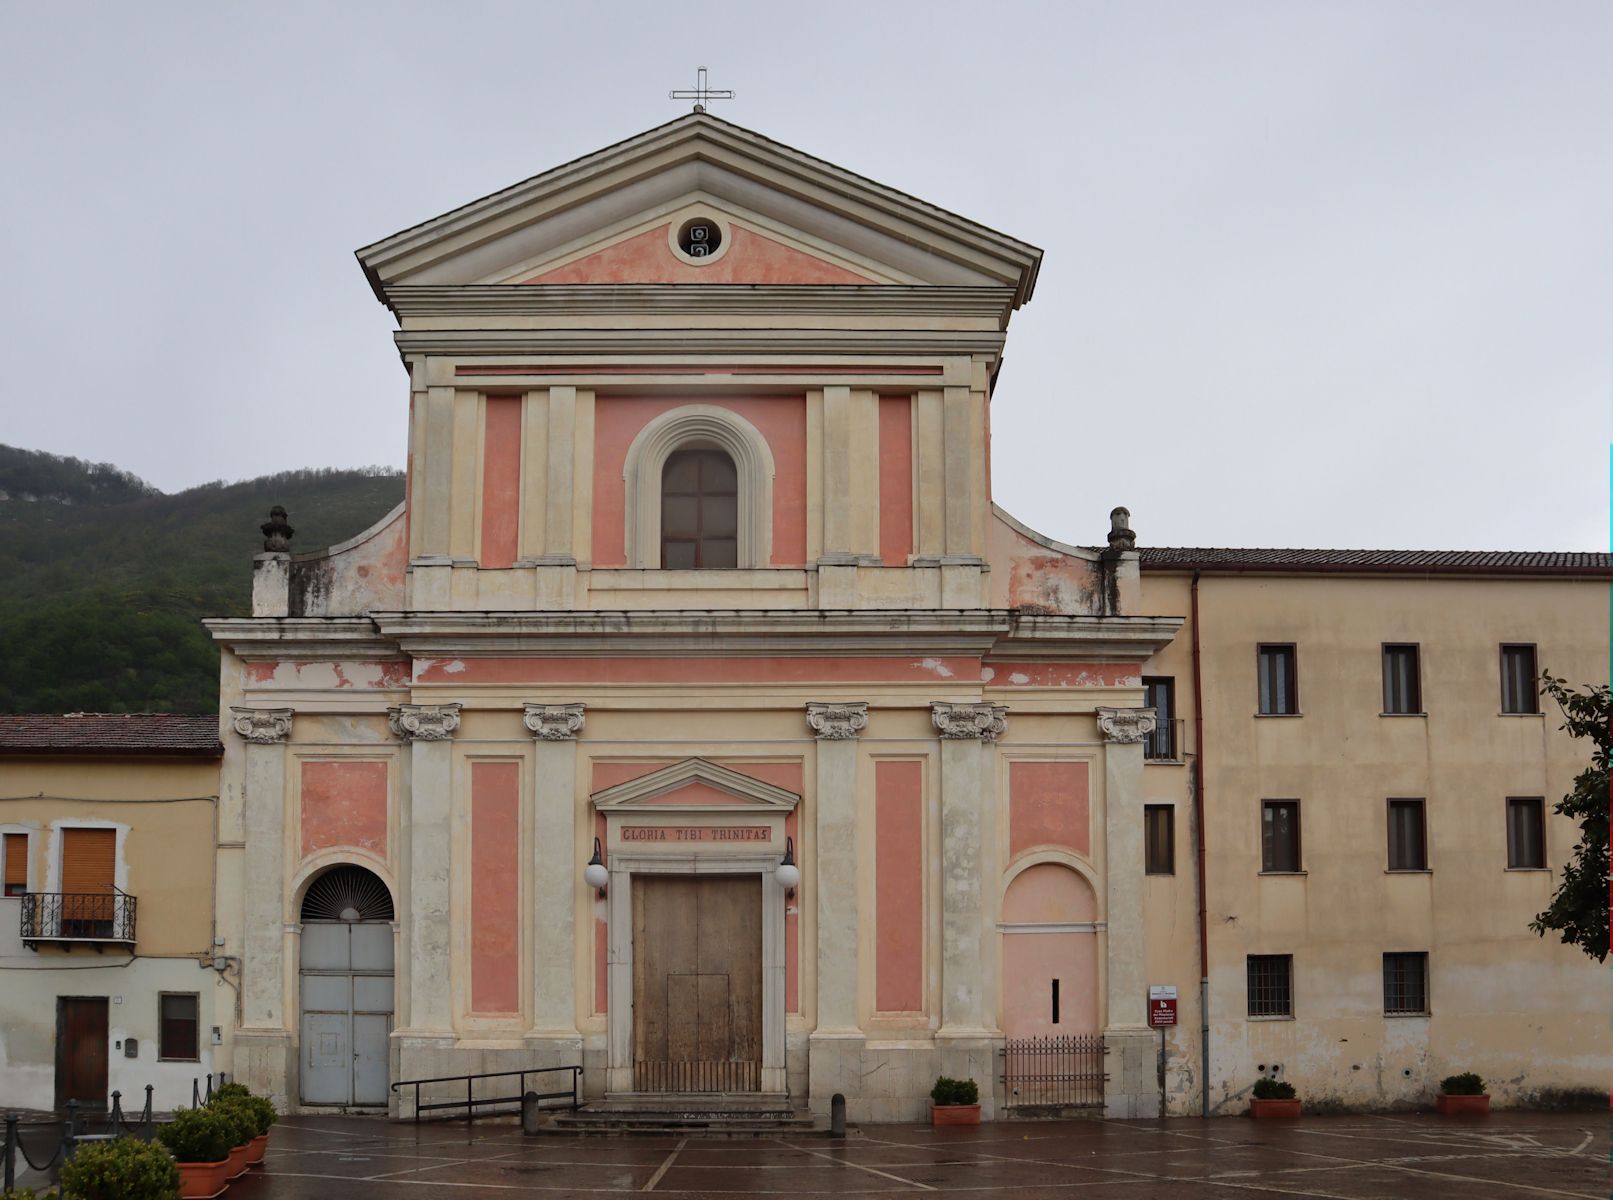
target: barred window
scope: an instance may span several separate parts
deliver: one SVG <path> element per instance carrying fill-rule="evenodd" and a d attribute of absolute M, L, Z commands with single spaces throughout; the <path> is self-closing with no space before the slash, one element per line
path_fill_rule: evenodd
<path fill-rule="evenodd" d="M 1419 647 L 1415 644 L 1384 644 L 1383 649 L 1383 713 L 1388 714 L 1406 714 L 1417 715 L 1423 712 L 1420 688 Z"/>
<path fill-rule="evenodd" d="M 1423 799 L 1389 799 L 1388 804 L 1388 869 L 1392 871 L 1408 870 L 1419 871 L 1427 869 L 1425 806 Z"/>
<path fill-rule="evenodd" d="M 1301 850 L 1299 802 L 1292 800 L 1268 800 L 1262 802 L 1262 872 L 1297 872 L 1301 870 Z"/>
<path fill-rule="evenodd" d="M 1506 714 L 1535 714 L 1540 712 L 1537 689 L 1536 651 L 1533 645 L 1511 644 L 1501 646 L 1501 664 L 1502 712 Z"/>
<path fill-rule="evenodd" d="M 1383 953 L 1384 1009 L 1385 1015 L 1425 1014 L 1429 1013 L 1428 992 L 1428 956 L 1426 952 L 1402 953 Z"/>
<path fill-rule="evenodd" d="M 1261 644 L 1258 648 L 1257 660 L 1259 691 L 1259 713 L 1263 715 L 1296 715 L 1299 711 L 1297 701 L 1297 670 L 1295 645 L 1289 644 Z"/>
<path fill-rule="evenodd" d="M 1144 805 L 1145 836 L 1145 873 L 1150 874 L 1174 875 L 1174 815 L 1175 809 L 1173 805 Z"/>
<path fill-rule="evenodd" d="M 1507 802 L 1507 814 L 1508 868 L 1538 869 L 1545 867 L 1543 799 L 1538 797 L 1508 797 Z"/>
<path fill-rule="evenodd" d="M 1292 955 L 1249 955 L 1247 962 L 1248 1017 L 1289 1017 L 1293 1016 Z"/>

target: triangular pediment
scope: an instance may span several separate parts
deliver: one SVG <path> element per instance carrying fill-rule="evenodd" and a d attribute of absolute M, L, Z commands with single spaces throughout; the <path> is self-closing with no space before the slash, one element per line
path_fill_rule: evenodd
<path fill-rule="evenodd" d="M 799 794 L 700 758 L 690 758 L 594 793 L 591 798 L 596 808 L 602 812 L 657 808 L 672 808 L 684 811 L 729 811 L 746 808 L 782 812 L 793 810 L 800 800 Z"/>
<path fill-rule="evenodd" d="M 1034 247 L 704 113 L 692 114 L 522 182 L 364 248 L 357 253 L 379 296 L 388 300 L 390 290 L 522 284 L 888 284 L 1005 289 L 1016 307 L 1030 297 L 1041 255 Z M 691 213 L 710 214 L 722 224 L 726 245 L 708 261 L 693 261 L 677 252 L 673 239 Z"/>

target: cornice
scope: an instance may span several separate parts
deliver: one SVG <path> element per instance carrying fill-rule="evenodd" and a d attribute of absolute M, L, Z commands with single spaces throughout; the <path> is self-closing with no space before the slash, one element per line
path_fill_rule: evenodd
<path fill-rule="evenodd" d="M 211 618 L 201 622 L 215 641 L 223 644 L 243 660 L 325 660 L 337 655 L 345 659 L 397 659 L 401 652 L 396 641 L 377 636 L 375 622 L 368 617 L 340 617 L 336 618 Z"/>
<path fill-rule="evenodd" d="M 541 353 L 550 354 L 665 354 L 673 350 L 678 355 L 757 353 L 879 355 L 882 359 L 897 355 L 981 355 L 996 360 L 1006 340 L 1002 332 L 985 330 L 775 329 L 672 328 L 657 330 L 638 328 L 487 329 L 417 329 L 396 331 L 394 341 L 400 353 L 456 355 Z"/>

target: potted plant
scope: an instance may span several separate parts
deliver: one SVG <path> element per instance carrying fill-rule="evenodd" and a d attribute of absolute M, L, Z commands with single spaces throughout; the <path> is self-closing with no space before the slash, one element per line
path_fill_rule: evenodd
<path fill-rule="evenodd" d="M 60 1176 L 63 1193 L 78 1200 L 169 1200 L 177 1194 L 181 1184 L 181 1176 L 169 1154 L 160 1146 L 121 1136 L 109 1141 L 80 1144 L 61 1167 Z"/>
<path fill-rule="evenodd" d="M 1263 1077 L 1255 1082 L 1250 1108 L 1251 1116 L 1257 1119 L 1284 1118 L 1298 1118 L 1301 1114 L 1301 1103 L 1292 1084 L 1267 1077 Z"/>
<path fill-rule="evenodd" d="M 180 1176 L 180 1200 L 208 1200 L 223 1193 L 227 1185 L 233 1125 L 213 1107 L 177 1111 L 172 1121 L 158 1128 L 156 1136 L 175 1158 Z"/>
<path fill-rule="evenodd" d="M 247 1170 L 252 1141 L 258 1136 L 258 1117 L 241 1098 L 230 1098 L 216 1099 L 208 1105 L 227 1126 L 229 1141 L 227 1179 L 237 1178 Z"/>
<path fill-rule="evenodd" d="M 940 1075 L 932 1089 L 932 1126 L 978 1125 L 980 1121 L 980 1106 L 978 1102 L 978 1086 L 973 1079 L 954 1079 Z"/>
<path fill-rule="evenodd" d="M 278 1118 L 278 1113 L 273 1104 L 268 1098 L 249 1094 L 240 1102 L 255 1115 L 257 1132 L 250 1145 L 247 1161 L 249 1166 L 261 1166 L 264 1158 L 269 1138 L 269 1130 Z"/>
<path fill-rule="evenodd" d="M 1490 1096 L 1486 1093 L 1483 1079 L 1477 1073 L 1466 1072 L 1447 1077 L 1441 1082 L 1440 1089 L 1435 1098 L 1437 1112 L 1446 1115 L 1483 1115 L 1489 1112 Z"/>

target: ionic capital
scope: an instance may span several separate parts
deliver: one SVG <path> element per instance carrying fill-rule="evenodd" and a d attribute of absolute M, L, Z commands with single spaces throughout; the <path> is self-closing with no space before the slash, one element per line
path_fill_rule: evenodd
<path fill-rule="evenodd" d="M 581 703 L 565 704 L 548 704 L 526 703 L 524 707 L 524 724 L 538 740 L 552 741 L 571 740 L 576 738 L 583 727 L 585 706 Z"/>
<path fill-rule="evenodd" d="M 388 722 L 393 734 L 407 741 L 449 741 L 460 725 L 460 702 L 439 704 L 404 704 L 388 709 Z"/>
<path fill-rule="evenodd" d="M 868 706 L 866 702 L 833 703 L 809 702 L 806 707 L 807 722 L 817 738 L 827 740 L 854 739 L 868 724 Z"/>
<path fill-rule="evenodd" d="M 1099 707 L 1095 709 L 1099 727 L 1107 742 L 1118 744 L 1130 744 L 1140 742 L 1155 730 L 1157 722 L 1155 710 L 1151 708 L 1113 708 Z"/>
<path fill-rule="evenodd" d="M 989 742 L 994 741 L 1006 730 L 1006 705 L 932 703 L 932 720 L 942 739 L 976 739 Z"/>
<path fill-rule="evenodd" d="M 290 708 L 256 708 L 231 706 L 233 730 L 251 744 L 273 744 L 285 742 L 291 732 L 294 710 Z"/>

